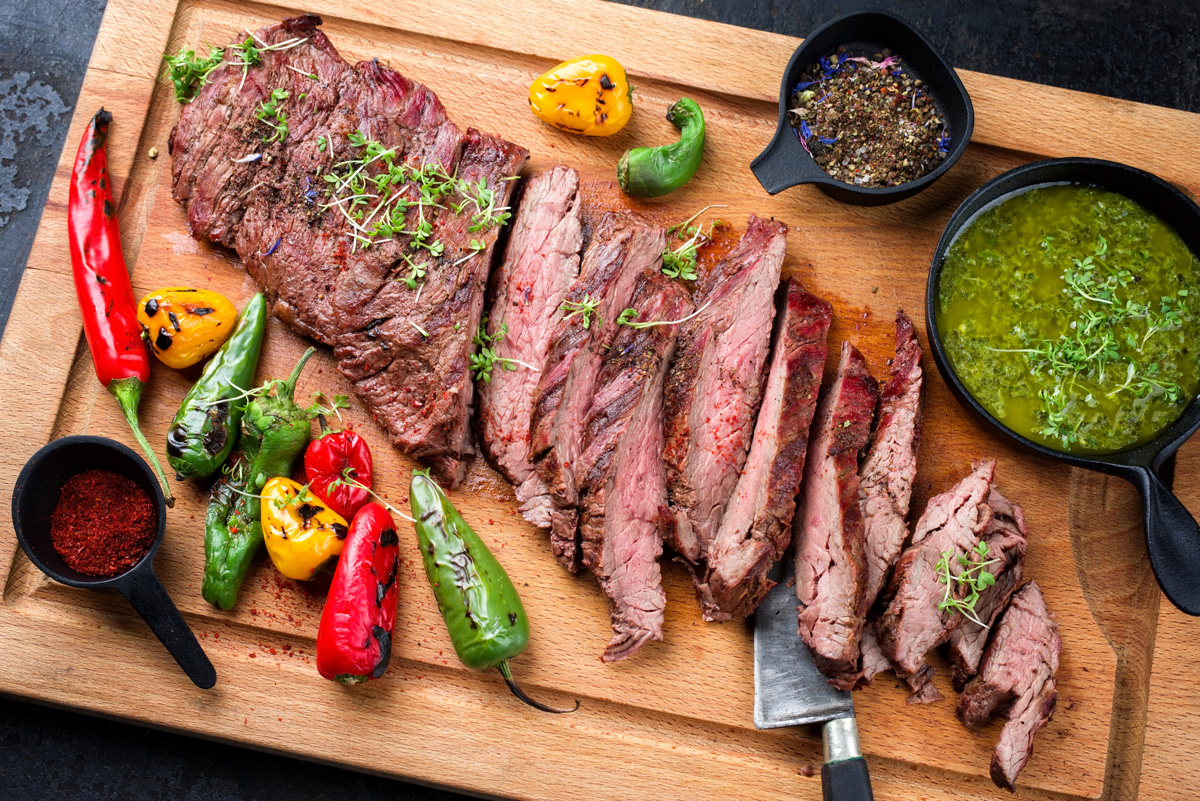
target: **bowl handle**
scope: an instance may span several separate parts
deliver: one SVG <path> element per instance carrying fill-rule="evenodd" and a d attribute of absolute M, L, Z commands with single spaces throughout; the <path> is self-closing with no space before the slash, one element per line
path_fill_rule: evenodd
<path fill-rule="evenodd" d="M 148 568 L 135 570 L 117 587 L 135 609 L 197 687 L 208 689 L 216 684 L 216 672 L 212 664 L 154 572 Z"/>
<path fill-rule="evenodd" d="M 756 178 L 769 194 L 774 195 L 799 184 L 812 183 L 827 177 L 821 169 L 804 150 L 789 122 L 784 121 L 780 125 L 769 145 L 751 161 L 750 167 Z"/>
<path fill-rule="evenodd" d="M 1187 614 L 1195 616 L 1200 615 L 1200 525 L 1172 492 L 1151 469 L 1142 467 L 1135 470 L 1131 476 L 1142 497 L 1144 506 L 1144 518 L 1149 556 L 1158 583 L 1170 602 Z"/>

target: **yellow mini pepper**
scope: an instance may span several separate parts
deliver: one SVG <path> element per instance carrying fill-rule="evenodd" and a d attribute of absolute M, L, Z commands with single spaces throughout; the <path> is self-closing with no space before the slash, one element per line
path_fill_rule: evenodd
<path fill-rule="evenodd" d="M 268 480 L 261 490 L 261 523 L 266 546 L 273 563 L 282 575 L 297 580 L 309 580 L 334 561 L 341 554 L 348 529 L 345 519 L 325 506 L 307 487 L 285 477 L 276 477 Z"/>
<path fill-rule="evenodd" d="M 563 62 L 535 80 L 530 88 L 530 102 L 533 113 L 542 120 L 559 129 L 588 136 L 607 136 L 616 133 L 625 126 L 632 112 L 632 90 L 623 67 L 613 58 L 602 55 L 588 55 Z"/>
<path fill-rule="evenodd" d="M 215 292 L 190 288 L 178 287 L 158 290 L 147 295 L 139 303 L 137 314 L 144 336 L 157 358 L 169 367 L 179 369 L 197 364 L 220 348 L 233 332 L 238 311 L 227 298 Z"/>

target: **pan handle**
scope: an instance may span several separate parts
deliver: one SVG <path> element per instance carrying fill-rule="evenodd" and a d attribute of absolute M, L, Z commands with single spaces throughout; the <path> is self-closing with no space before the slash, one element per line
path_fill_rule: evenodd
<path fill-rule="evenodd" d="M 1152 469 L 1139 467 L 1131 471 L 1130 478 L 1141 493 L 1144 506 L 1144 518 L 1149 556 L 1158 583 L 1170 602 L 1187 614 L 1195 616 L 1200 615 L 1200 526 L 1191 514 Z"/>
<path fill-rule="evenodd" d="M 827 721 L 823 728 L 823 738 L 825 762 L 821 772 L 823 797 L 824 801 L 873 801 L 873 795 L 867 763 L 861 754 L 855 718 L 851 716 Z"/>

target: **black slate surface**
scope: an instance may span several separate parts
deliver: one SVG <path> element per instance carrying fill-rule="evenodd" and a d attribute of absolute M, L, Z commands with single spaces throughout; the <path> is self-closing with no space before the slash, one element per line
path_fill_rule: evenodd
<path fill-rule="evenodd" d="M 0 798 L 4 801 L 101 801 L 107 799 L 181 799 L 201 801 L 318 801 L 326 799 L 448 801 L 462 796 L 104 720 L 0 698 Z M 970 0 L 896 0 L 885 7 L 911 20 L 957 67 L 1200 112 L 1200 3 L 1190 0 L 1143 3 L 1132 0 Z M 6 320 L 29 250 L 104 8 L 104 0 L 0 0 L 0 328 Z M 878 2 L 755 0 L 622 0 L 631 4 L 799 36 L 838 13 L 884 5 Z M 766 80 L 775 83 L 780 65 L 763 65 Z M 670 47 L 686 47 L 664 27 L 663 36 Z M 1100 119 L 1096 126 L 1112 125 L 1112 136 L 1124 135 L 1115 122 Z"/>

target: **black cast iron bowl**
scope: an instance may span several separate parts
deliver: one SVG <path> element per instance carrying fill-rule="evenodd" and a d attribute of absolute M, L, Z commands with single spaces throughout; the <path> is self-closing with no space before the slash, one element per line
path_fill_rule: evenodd
<path fill-rule="evenodd" d="M 52 579 L 70 586 L 88 589 L 114 589 L 124 595 L 194 683 L 205 690 L 216 684 L 215 669 L 153 571 L 153 560 L 163 540 L 166 520 L 165 498 L 156 476 L 144 460 L 128 447 L 116 441 L 96 436 L 69 436 L 51 442 L 40 449 L 24 466 L 13 488 L 12 519 L 18 541 L 32 562 Z M 50 538 L 50 519 L 63 484 L 72 476 L 90 469 L 108 470 L 132 478 L 153 498 L 156 504 L 158 524 L 155 540 L 144 557 L 126 571 L 113 577 L 101 578 L 85 575 L 70 568 L 53 547 Z"/>
<path fill-rule="evenodd" d="M 1046 184 L 1085 184 L 1112 191 L 1135 200 L 1171 224 L 1192 252 L 1200 255 L 1200 206 L 1167 182 L 1151 174 L 1122 164 L 1088 158 L 1065 158 L 1030 163 L 1000 175 L 979 188 L 962 203 L 951 218 L 933 255 L 926 291 L 926 319 L 928 335 L 936 365 L 954 394 L 977 415 L 1026 449 L 1073 466 L 1116 475 L 1133 483 L 1142 497 L 1148 552 L 1158 583 L 1172 604 L 1189 615 L 1200 615 L 1200 527 L 1156 472 L 1200 426 L 1200 398 L 1193 399 L 1185 411 L 1150 442 L 1121 452 L 1102 455 L 1076 455 L 1048 448 L 1009 428 L 984 408 L 965 387 L 947 358 L 936 319 L 940 273 L 950 244 L 976 213 L 1001 197 Z"/>
<path fill-rule="evenodd" d="M 780 91 L 778 125 L 771 144 L 751 162 L 751 170 L 762 185 L 772 195 L 799 184 L 814 184 L 831 197 L 845 203 L 868 206 L 889 204 L 910 197 L 928 187 L 949 170 L 966 149 L 973 130 L 974 114 L 970 97 L 953 69 L 926 38 L 905 20 L 881 9 L 849 14 L 835 18 L 813 31 L 794 52 L 783 74 Z M 887 49 L 902 59 L 902 67 L 920 79 L 944 116 L 951 139 L 948 155 L 937 168 L 918 179 L 892 187 L 867 188 L 833 179 L 818 165 L 799 140 L 788 117 L 790 97 L 803 72 L 821 57 L 828 55 L 841 45 L 853 55 L 866 56 Z"/>

